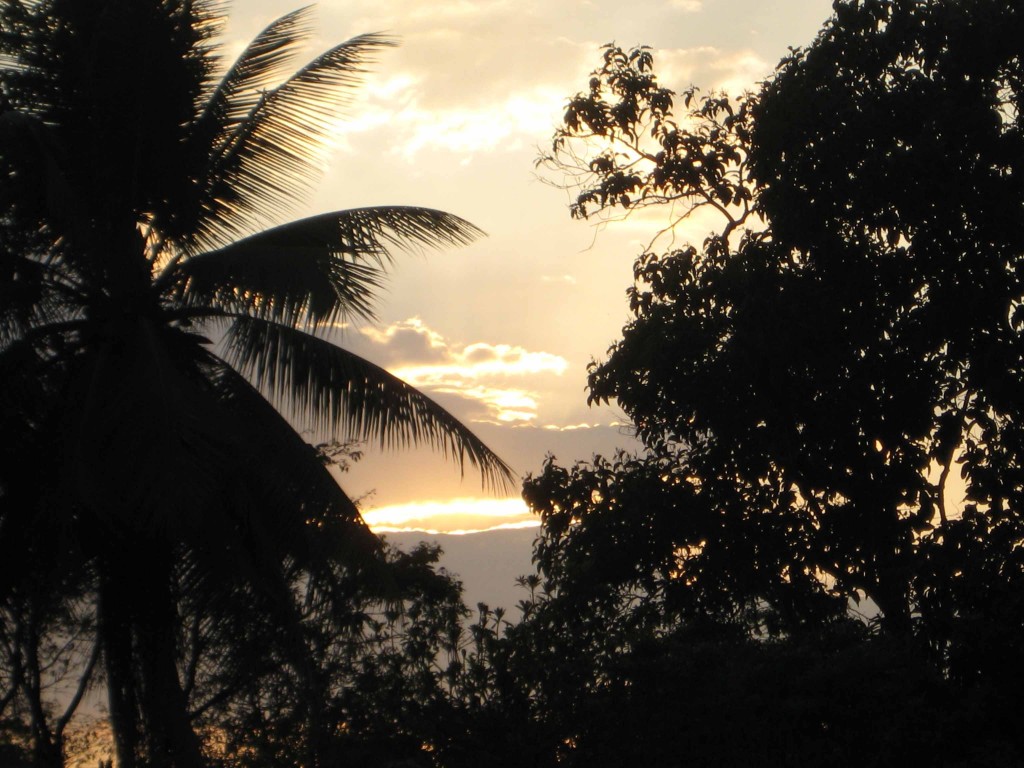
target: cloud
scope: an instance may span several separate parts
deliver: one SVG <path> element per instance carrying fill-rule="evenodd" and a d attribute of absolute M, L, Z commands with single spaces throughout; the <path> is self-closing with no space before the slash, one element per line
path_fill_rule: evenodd
<path fill-rule="evenodd" d="M 530 512 L 522 498 L 493 499 L 469 497 L 435 501 L 421 501 L 393 505 L 364 511 L 363 518 L 375 533 L 407 531 L 419 531 L 432 534 L 443 533 L 460 534 L 533 527 L 539 526 L 539 520 Z"/>
<path fill-rule="evenodd" d="M 700 46 L 692 48 L 662 49 L 655 52 L 655 65 L 660 81 L 679 92 L 692 83 L 706 92 L 710 90 L 724 91 L 734 96 L 755 88 L 757 83 L 769 75 L 773 66 L 751 49 L 727 51 L 711 46 Z"/>
<path fill-rule="evenodd" d="M 365 339 L 372 343 L 371 356 L 383 362 L 388 371 L 415 387 L 434 393 L 456 395 L 482 405 L 485 411 L 474 420 L 501 423 L 527 423 L 536 419 L 539 406 L 539 393 L 519 382 L 542 376 L 560 376 L 568 369 L 568 362 L 562 357 L 554 354 L 527 350 L 523 346 L 478 341 L 466 344 L 450 341 L 431 329 L 419 318 L 414 317 L 391 325 L 383 329 L 365 328 L 359 331 Z"/>
<path fill-rule="evenodd" d="M 563 76 L 555 80 L 542 71 L 521 73 L 525 78 L 506 83 L 498 73 L 490 72 L 493 53 L 484 53 L 471 65 L 478 74 L 474 83 L 487 86 L 486 91 L 458 90 L 464 81 L 461 73 L 455 83 L 444 72 L 410 69 L 366 89 L 364 102 L 356 112 L 357 120 L 339 123 L 338 134 L 343 145 L 346 134 L 386 128 L 396 134 L 389 151 L 412 163 L 423 152 L 448 152 L 469 157 L 481 153 L 510 153 L 534 146 L 538 137 L 549 136 L 560 118 L 567 95 L 584 83 L 584 73 L 596 62 L 596 47 L 591 43 L 574 43 L 562 39 L 549 41 L 536 47 L 537 59 L 546 60 Z M 680 90 L 693 82 L 705 89 L 721 90 L 737 95 L 752 88 L 771 72 L 771 64 L 752 50 L 724 51 L 709 45 L 684 49 L 666 49 L 655 51 L 660 81 Z M 698 0 L 675 0 L 674 7 L 691 13 L 701 10 Z M 525 87 L 521 84 L 529 74 L 534 84 Z M 577 64 L 564 65 L 566 57 Z"/>
<path fill-rule="evenodd" d="M 411 318 L 402 322 L 393 324 L 382 330 L 370 327 L 360 328 L 360 333 L 382 347 L 386 354 L 389 363 L 414 364 L 433 364 L 444 363 L 450 359 L 449 346 L 442 336 L 425 326 L 419 318 Z"/>
<path fill-rule="evenodd" d="M 469 18 L 483 18 L 492 17 L 496 14 L 505 14 L 514 9 L 516 4 L 510 0 L 449 0 L 445 2 L 439 2 L 434 1 L 428 4 L 417 4 L 408 17 L 412 20 L 435 23 L 446 18 L 464 19 Z"/>
<path fill-rule="evenodd" d="M 354 134 L 386 129 L 397 134 L 390 151 L 412 163 L 421 151 L 443 151 L 466 155 L 484 152 L 514 152 L 533 145 L 537 137 L 550 133 L 558 117 L 558 107 L 565 95 L 561 89 L 540 85 L 509 94 L 501 100 L 463 106 L 427 107 L 422 102 L 425 92 L 421 76 L 405 73 L 385 81 L 380 87 L 367 87 L 365 96 L 351 118 L 340 117 L 334 128 L 334 142 L 343 151 L 354 151 L 349 137 Z"/>
<path fill-rule="evenodd" d="M 476 343 L 462 348 L 448 347 L 446 360 L 439 364 L 406 364 L 392 372 L 408 380 L 420 382 L 426 386 L 443 384 L 453 381 L 479 380 L 484 378 L 531 375 L 545 373 L 560 375 L 566 370 L 568 364 L 563 357 L 544 352 L 530 352 L 517 345 Z"/>
<path fill-rule="evenodd" d="M 430 110 L 412 108 L 396 115 L 396 120 L 403 126 L 405 138 L 400 147 L 395 150 L 411 162 L 421 150 L 442 150 L 456 153 L 473 154 L 480 152 L 512 152 L 534 144 L 535 137 L 549 134 L 557 117 L 557 107 L 564 99 L 564 93 L 553 87 L 540 85 L 512 93 L 501 100 L 472 107 L 443 108 Z"/>
<path fill-rule="evenodd" d="M 335 11 L 338 15 L 359 29 L 398 28 L 410 27 L 431 29 L 448 24 L 482 24 L 504 17 L 510 17 L 523 0 L 433 0 L 429 4 L 418 0 L 330 0 L 320 5 L 328 12 Z M 366 15 L 352 17 L 356 10 Z"/>
<path fill-rule="evenodd" d="M 739 95 L 745 91 L 756 89 L 756 83 L 767 77 L 772 71 L 772 64 L 762 58 L 752 51 L 747 50 L 734 53 L 720 57 L 711 67 L 717 75 L 713 83 L 713 87 L 733 95 Z"/>
<path fill-rule="evenodd" d="M 337 146 L 354 152 L 351 134 L 372 132 L 396 156 L 412 162 L 427 150 L 460 154 L 464 162 L 477 153 L 504 153 L 533 147 L 539 137 L 548 136 L 560 117 L 567 96 L 582 87 L 598 60 L 600 44 L 615 37 L 635 42 L 643 29 L 671 30 L 681 12 L 690 15 L 706 10 L 703 0 L 663 0 L 639 5 L 633 14 L 622 14 L 611 0 L 584 3 L 544 2 L 537 0 L 444 0 L 428 3 L 412 0 L 327 0 L 319 5 L 317 30 L 324 36 L 311 42 L 310 55 L 334 40 L 328 29 L 343 35 L 379 29 L 402 41 L 399 48 L 382 53 L 346 111 L 351 120 L 338 120 Z M 771 69 L 734 62 L 740 68 L 731 74 L 716 72 L 711 80 L 706 71 L 735 55 L 715 48 L 694 48 L 685 50 L 699 58 L 688 68 L 700 77 L 671 80 L 660 66 L 661 81 L 682 89 L 691 81 L 710 88 L 726 84 L 750 87 Z M 277 14 L 257 11 L 259 5 L 287 7 L 271 0 L 248 0 L 246 14 L 234 14 L 248 19 L 253 32 Z M 681 33 L 668 39 L 694 39 Z M 240 47 L 244 35 L 231 42 Z M 655 50 L 659 60 L 667 48 Z"/>
<path fill-rule="evenodd" d="M 669 6 L 674 9 L 680 10 L 687 13 L 692 13 L 701 11 L 703 8 L 703 0 L 669 0 Z"/>
<path fill-rule="evenodd" d="M 354 29 L 386 29 L 403 42 L 399 48 L 384 54 L 346 112 L 354 119 L 337 121 L 337 143 L 348 150 L 352 133 L 385 132 L 389 152 L 411 163 L 426 151 L 455 153 L 467 158 L 479 153 L 506 153 L 532 149 L 539 137 L 549 135 L 559 118 L 566 95 L 583 83 L 596 58 L 598 45 L 591 41 L 583 43 L 568 39 L 564 33 L 580 22 L 570 4 L 536 2 L 532 0 L 448 0 L 429 4 L 402 0 L 366 4 L 367 16 L 352 20 L 349 4 L 331 3 L 325 12 Z"/>

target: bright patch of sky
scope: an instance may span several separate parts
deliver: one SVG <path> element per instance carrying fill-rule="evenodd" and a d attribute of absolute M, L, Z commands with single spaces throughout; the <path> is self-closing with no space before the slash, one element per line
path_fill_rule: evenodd
<path fill-rule="evenodd" d="M 561 356 L 541 351 L 531 351 L 517 345 L 479 341 L 465 343 L 449 340 L 430 328 L 417 316 L 382 328 L 370 327 L 359 329 L 364 343 L 355 345 L 359 352 L 381 363 L 394 375 L 429 394 L 456 395 L 484 406 L 485 412 L 470 421 L 497 423 L 534 422 L 537 418 L 543 380 L 563 376 L 569 363 Z M 370 343 L 369 348 L 364 348 L 367 339 Z"/>
<path fill-rule="evenodd" d="M 440 533 L 464 534 L 490 530 L 505 530 L 537 527 L 540 520 L 531 514 L 525 503 L 519 498 L 485 499 L 468 497 L 435 501 L 422 501 L 375 508 L 364 513 L 364 518 L 373 531 L 381 533 L 415 530 L 433 534 Z"/>
<path fill-rule="evenodd" d="M 482 227 L 490 236 L 466 248 L 398 259 L 388 290 L 379 298 L 379 323 L 372 328 L 340 330 L 335 340 L 409 380 L 467 423 L 521 473 L 536 472 L 549 451 L 565 463 L 636 446 L 618 408 L 586 406 L 586 365 L 603 354 L 628 319 L 625 291 L 632 279 L 631 261 L 672 218 L 670 211 L 651 211 L 603 226 L 569 219 L 570 194 L 539 183 L 533 165 L 562 116 L 568 98 L 585 87 L 605 42 L 651 45 L 660 82 L 680 93 L 692 84 L 739 93 L 756 87 L 790 47 L 809 43 L 831 10 L 831 0 L 586 0 L 320 0 L 309 56 L 358 33 L 381 31 L 401 41 L 398 48 L 382 51 L 348 108 L 338 116 L 335 152 L 325 161 L 325 175 L 298 215 L 376 204 L 421 205 L 451 211 Z M 478 525 L 507 525 L 506 518 L 472 515 L 470 498 L 488 502 L 470 468 L 465 476 L 428 453 L 380 454 L 370 450 L 342 484 L 356 495 L 375 489 L 368 512 L 434 500 L 415 520 L 430 530 L 476 530 Z M 246 0 L 232 8 L 230 52 L 235 54 L 267 23 L 302 4 L 293 0 Z M 702 241 L 716 222 L 700 215 L 676 230 L 674 245 Z"/>

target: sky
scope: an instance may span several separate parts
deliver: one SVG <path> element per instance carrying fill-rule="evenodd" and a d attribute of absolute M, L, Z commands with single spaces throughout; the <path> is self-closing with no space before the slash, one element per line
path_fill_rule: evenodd
<path fill-rule="evenodd" d="M 613 406 L 587 407 L 586 365 L 603 356 L 629 317 L 626 299 L 634 258 L 667 221 L 667 213 L 650 213 L 603 226 L 569 219 L 570 195 L 534 169 L 538 154 L 547 148 L 569 98 L 585 87 L 605 43 L 652 46 L 660 82 L 678 92 L 692 85 L 739 94 L 767 76 L 789 47 L 808 44 L 831 11 L 831 0 L 499 0 L 320 0 L 308 58 L 355 35 L 380 31 L 400 41 L 399 47 L 384 51 L 338 123 L 331 151 L 324 156 L 322 177 L 306 199 L 282 205 L 281 221 L 332 210 L 373 205 L 418 205 L 446 210 L 471 221 L 489 235 L 465 248 L 400 255 L 377 308 L 377 323 L 357 323 L 332 332 L 332 340 L 381 365 L 427 393 L 464 422 L 522 476 L 539 471 L 548 453 L 564 463 L 636 448 L 624 415 Z M 365 518 L 376 531 L 470 532 L 537 525 L 514 489 L 499 495 L 486 493 L 470 467 L 463 478 L 455 465 L 425 451 L 380 452 L 367 445 L 364 458 L 339 480 L 350 496 L 361 497 Z M 227 32 L 225 55 L 234 56 L 266 24 L 299 6 L 302 0 L 235 0 Z M 701 242 L 713 224 L 698 218 L 676 234 L 685 241 Z"/>

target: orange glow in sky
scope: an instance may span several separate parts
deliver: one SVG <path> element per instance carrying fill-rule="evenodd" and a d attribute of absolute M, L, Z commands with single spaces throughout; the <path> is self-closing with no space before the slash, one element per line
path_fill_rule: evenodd
<path fill-rule="evenodd" d="M 426 501 L 392 505 L 364 511 L 363 517 L 373 531 L 379 533 L 406 531 L 420 531 L 431 534 L 442 533 L 456 534 L 471 533 L 493 530 L 537 527 L 540 520 L 531 513 L 521 498 L 508 498 L 496 499 L 467 497 L 440 501 Z"/>
<path fill-rule="evenodd" d="M 521 476 L 538 473 L 549 452 L 564 464 L 639 447 L 615 404 L 587 405 L 587 366 L 619 338 L 629 314 L 625 291 L 632 281 L 632 261 L 680 212 L 652 209 L 607 226 L 572 219 L 567 208 L 573 193 L 540 182 L 535 164 L 564 115 L 566 100 L 587 85 L 605 41 L 652 45 L 660 82 L 680 93 L 690 85 L 738 92 L 754 87 L 793 46 L 810 42 L 831 10 L 832 0 L 659 0 L 520 3 L 509 0 L 373 0 L 317 0 L 314 38 L 295 64 L 353 35 L 382 30 L 401 45 L 382 52 L 337 118 L 334 151 L 323 158 L 324 176 L 286 212 L 289 218 L 369 205 L 414 205 L 441 209 L 469 220 L 489 235 L 466 247 L 398 254 L 370 327 L 341 324 L 332 340 L 419 388 L 474 431 Z M 538 525 L 519 498 L 484 498 L 477 475 L 425 449 L 389 453 L 367 443 L 364 457 L 340 482 L 356 499 L 370 493 L 379 506 L 363 515 L 375 531 L 465 532 Z M 230 60 L 270 21 L 304 4 L 295 0 L 249 0 L 234 5 L 229 21 Z M 696 216 L 674 231 L 678 241 L 701 243 L 716 221 Z"/>

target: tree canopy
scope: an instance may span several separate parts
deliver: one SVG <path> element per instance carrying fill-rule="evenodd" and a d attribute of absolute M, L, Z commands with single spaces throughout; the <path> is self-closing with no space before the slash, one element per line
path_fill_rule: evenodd
<path fill-rule="evenodd" d="M 551 457 L 523 491 L 542 522 L 518 623 L 484 605 L 468 628 L 457 581 L 436 570 L 437 548 L 382 553 L 326 470 L 335 447 L 316 453 L 271 404 L 384 444 L 422 440 L 501 479 L 503 464 L 431 402 L 319 337 L 333 319 L 368 315 L 394 247 L 461 243 L 478 234 L 466 221 L 430 209 L 357 209 L 263 229 L 278 200 L 297 191 L 320 128 L 388 39 L 365 35 L 331 50 L 290 78 L 289 55 L 306 30 L 304 10 L 275 22 L 220 76 L 213 60 L 216 7 L 207 3 L 41 0 L 0 6 L 0 125 L 5 209 L 0 224 L 0 425 L 11 437 L 0 453 L 0 756 L 36 766 L 58 766 L 66 712 L 46 712 L 39 683 L 43 666 L 96 666 L 98 637 L 122 766 L 257 768 L 338 764 L 493 765 L 1021 765 L 1024 748 L 1017 722 L 1024 659 L 1024 498 L 1024 286 L 1021 10 L 998 0 L 841 0 L 813 43 L 791 51 L 753 94 L 674 92 L 658 81 L 653 50 L 607 45 L 586 89 L 571 98 L 545 164 L 576 188 L 574 217 L 612 217 L 660 205 L 670 216 L 635 262 L 624 334 L 589 370 L 590 401 L 616 401 L 629 416 L 645 450 L 563 466 Z M 716 221 L 704 240 L 685 245 L 676 227 L 699 210 Z M 126 27 L 153 33 L 153 69 Z M 121 106 L 159 131 L 111 116 Z M 201 744 L 196 725 L 228 736 Z"/>
<path fill-rule="evenodd" d="M 195 768 L 201 759 L 179 670 L 180 616 L 185 599 L 236 601 L 286 624 L 295 618 L 291 581 L 298 571 L 327 573 L 346 557 L 352 567 L 373 567 L 380 547 L 318 455 L 296 430 L 308 428 L 390 446 L 423 444 L 479 469 L 486 485 L 508 484 L 511 471 L 484 443 L 438 404 L 382 369 L 325 339 L 325 332 L 341 320 L 373 318 L 375 297 L 397 250 L 468 244 L 482 232 L 458 216 L 427 208 L 389 206 L 337 211 L 271 227 L 307 188 L 332 127 L 377 55 L 395 42 L 379 33 L 353 37 L 294 70 L 296 56 L 312 32 L 308 8 L 271 22 L 230 66 L 222 67 L 217 38 L 224 24 L 223 5 L 212 0 L 25 0 L 0 6 L 0 420 L 5 438 L 0 460 L 0 599 L 19 606 L 28 584 L 46 584 L 39 594 L 69 598 L 91 590 L 121 768 Z M 301 633 L 295 623 L 275 636 L 290 662 L 303 669 Z M 318 719 L 310 708 L 310 765 L 316 764 Z"/>
<path fill-rule="evenodd" d="M 892 764 L 1015 765 L 1024 746 L 1002 712 L 1020 697 L 1022 635 L 1021 408 L 1024 252 L 1017 223 L 1021 213 L 1021 12 L 995 1 L 841 0 L 812 45 L 792 50 L 756 92 L 740 95 L 669 90 L 657 78 L 652 50 L 607 45 L 586 89 L 570 99 L 550 151 L 538 160 L 577 192 L 570 215 L 613 219 L 650 206 L 666 207 L 668 224 L 636 260 L 628 300 L 632 317 L 606 356 L 589 367 L 590 400 L 616 402 L 629 416 L 646 450 L 564 466 L 552 458 L 524 486 L 524 496 L 543 521 L 535 552 L 546 594 L 517 632 L 545 664 L 529 680 L 539 699 L 538 715 L 562 764 L 674 763 L 684 754 L 694 764 Z M 702 242 L 683 244 L 675 228 L 698 211 L 715 212 L 718 222 Z"/>
<path fill-rule="evenodd" d="M 650 50 L 608 47 L 587 91 L 572 98 L 546 164 L 570 170 L 580 185 L 573 215 L 588 216 L 664 203 L 717 209 L 724 223 L 700 245 L 645 252 L 636 262 L 629 298 L 633 319 L 589 376 L 591 401 L 617 400 L 651 453 L 643 462 L 548 470 L 535 481 L 536 507 L 552 520 L 570 519 L 569 535 L 597 546 L 619 508 L 635 522 L 614 527 L 627 554 L 617 555 L 640 571 L 672 574 L 665 583 L 701 611 L 770 606 L 787 627 L 845 613 L 850 600 L 877 604 L 882 625 L 898 633 L 923 632 L 945 656 L 957 622 L 981 620 L 1019 584 L 1020 572 L 1022 310 L 1021 169 L 1019 11 L 996 2 L 925 3 L 882 0 L 836 3 L 834 16 L 808 48 L 792 50 L 758 92 L 737 98 L 689 90 L 680 97 L 657 82 Z"/>

